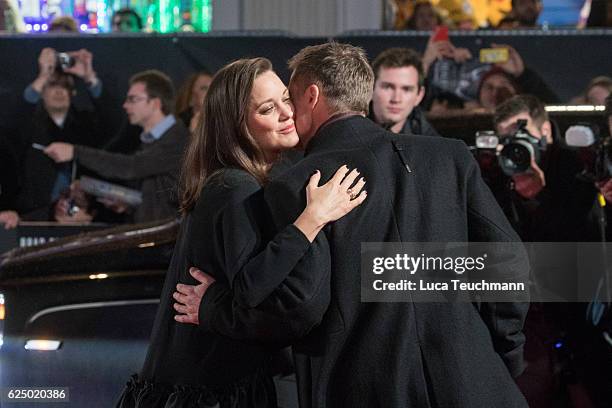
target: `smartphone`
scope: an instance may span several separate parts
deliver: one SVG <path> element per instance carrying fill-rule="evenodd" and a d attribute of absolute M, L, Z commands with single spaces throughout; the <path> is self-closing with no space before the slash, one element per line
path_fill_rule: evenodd
<path fill-rule="evenodd" d="M 432 36 L 432 41 L 434 42 L 445 41 L 449 41 L 448 26 L 443 25 L 439 25 L 441 26 L 437 26 Z"/>
<path fill-rule="evenodd" d="M 507 48 L 482 48 L 479 53 L 479 59 L 481 63 L 503 63 L 508 61 L 509 57 L 509 52 Z"/>

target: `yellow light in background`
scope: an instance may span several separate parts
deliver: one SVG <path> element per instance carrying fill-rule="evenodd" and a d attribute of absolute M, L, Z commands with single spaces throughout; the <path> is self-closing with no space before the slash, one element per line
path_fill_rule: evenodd
<path fill-rule="evenodd" d="M 50 340 L 34 339 L 32 340 L 28 340 L 24 346 L 26 350 L 39 351 L 54 351 L 59 349 L 61 345 L 61 341 L 57 340 Z"/>
<path fill-rule="evenodd" d="M 96 279 L 104 279 L 108 278 L 108 274 L 104 273 L 99 273 L 101 274 L 95 274 L 89 275 L 89 279 L 93 280 Z"/>
<path fill-rule="evenodd" d="M 144 248 L 151 247 L 155 246 L 155 242 L 149 242 L 145 243 L 142 243 L 138 245 L 138 248 Z"/>
<path fill-rule="evenodd" d="M 478 27 L 485 27 L 489 25 L 496 26 L 501 20 L 511 9 L 511 0 L 430 0 L 424 2 L 429 2 L 435 6 L 440 14 L 445 18 L 450 19 L 453 23 L 458 24 L 465 20 L 470 20 Z M 397 23 L 396 29 L 402 28 L 413 13 L 415 3 L 421 2 L 418 0 L 414 2 L 402 0 L 394 0 L 400 16 L 395 16 L 403 21 Z"/>

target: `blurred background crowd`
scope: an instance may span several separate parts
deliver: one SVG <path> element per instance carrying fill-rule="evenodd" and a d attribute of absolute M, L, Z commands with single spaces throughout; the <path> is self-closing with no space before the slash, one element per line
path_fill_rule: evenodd
<path fill-rule="evenodd" d="M 609 220 L 612 197 L 612 113 L 611 32 L 588 30 L 611 26 L 612 2 L 601 0 L 565 2 L 566 8 L 540 0 L 389 0 L 380 2 L 383 29 L 398 33 L 370 33 L 338 40 L 366 44 L 376 78 L 368 115 L 373 121 L 395 133 L 462 138 L 470 145 L 484 178 L 520 236 L 526 241 L 598 241 L 612 238 Z M 282 76 L 285 59 L 304 45 L 325 40 L 276 37 L 260 43 L 256 34 L 252 38 L 156 37 L 153 33 L 210 31 L 212 5 L 209 1 L 177 2 L 168 16 L 162 13 L 167 2 L 148 2 L 132 7 L 114 2 L 105 15 L 74 3 L 70 12 L 36 13 L 15 0 L 0 0 L 0 29 L 10 33 L 40 32 L 33 43 L 16 34 L 0 38 L 0 53 L 4 63 L 0 70 L 0 226 L 9 230 L 29 221 L 47 221 L 68 225 L 140 223 L 177 216 L 177 178 L 184 148 L 200 123 L 203 101 L 215 70 L 234 58 L 258 55 L 271 57 Z M 595 327 L 611 334 L 610 318 L 585 326 L 584 309 L 544 310 L 536 306 L 527 323 L 529 370 L 518 382 L 533 407 L 574 406 L 610 406 L 612 402 L 612 342 L 590 332 Z M 555 21 L 565 28 L 581 30 L 549 37 Z M 116 32 L 94 41 L 78 32 Z M 278 171 L 301 157 L 298 151 L 281 160 Z M 556 6 L 574 16 L 566 21 L 552 13 Z M 579 55 L 588 46 L 591 57 L 578 61 L 569 55 Z M 580 399 L 592 405 L 575 405 Z"/>
<path fill-rule="evenodd" d="M 33 33 L 51 31 L 100 33 L 115 32 L 144 32 L 148 33 L 191 32 L 207 32 L 213 29 L 213 0 L 128 0 L 98 1 L 76 0 L 72 1 L 60 0 L 41 1 L 37 0 L 0 0 L 0 30 L 19 33 L 29 32 Z M 385 30 L 430 30 L 441 24 L 460 30 L 557 28 L 562 27 L 579 29 L 610 26 L 612 17 L 608 0 L 383 0 L 368 3 L 370 9 L 380 9 L 381 22 L 378 28 Z M 354 4 L 349 1 L 339 1 L 343 7 L 362 7 L 364 3 Z M 265 2 L 258 0 L 253 2 L 256 8 Z M 277 8 L 282 8 L 282 2 L 278 2 Z"/>

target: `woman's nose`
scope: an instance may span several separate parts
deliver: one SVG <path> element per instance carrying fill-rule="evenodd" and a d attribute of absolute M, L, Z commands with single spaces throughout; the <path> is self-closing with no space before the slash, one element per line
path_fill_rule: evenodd
<path fill-rule="evenodd" d="M 281 113 L 280 118 L 281 116 L 281 119 L 285 120 L 293 117 L 293 109 L 291 104 L 289 103 L 287 103 L 283 105 L 280 111 Z"/>

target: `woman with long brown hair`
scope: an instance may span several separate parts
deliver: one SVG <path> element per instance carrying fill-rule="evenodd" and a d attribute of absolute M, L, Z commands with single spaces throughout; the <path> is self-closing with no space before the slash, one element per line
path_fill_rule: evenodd
<path fill-rule="evenodd" d="M 186 154 L 182 177 L 182 212 L 184 217 L 162 294 L 149 348 L 142 372 L 130 380 L 120 399 L 119 407 L 276 407 L 275 389 L 267 366 L 271 355 L 270 346 L 226 338 L 191 325 L 175 322 L 172 294 L 177 283 L 197 283 L 187 272 L 191 266 L 210 272 L 216 280 L 232 286 L 236 299 L 263 299 L 289 275 L 308 251 L 314 252 L 318 268 L 330 268 L 329 253 L 313 243 L 318 232 L 327 224 L 345 215 L 365 200 L 364 181 L 356 171 L 343 165 L 327 183 L 319 187 L 320 173 L 316 172 L 306 187 L 307 206 L 294 223 L 275 233 L 264 202 L 262 186 L 266 183 L 271 166 L 281 152 L 296 146 L 298 139 L 293 121 L 293 111 L 287 88 L 273 71 L 270 61 L 264 58 L 239 60 L 224 67 L 214 77 L 205 100 L 203 118 Z M 318 291 L 321 285 L 314 285 L 311 290 Z"/>

